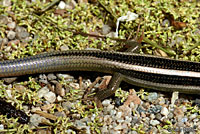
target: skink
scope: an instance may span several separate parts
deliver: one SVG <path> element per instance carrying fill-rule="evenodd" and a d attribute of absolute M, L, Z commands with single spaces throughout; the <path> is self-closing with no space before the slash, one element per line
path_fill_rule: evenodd
<path fill-rule="evenodd" d="M 113 94 L 120 84 L 121 80 L 126 82 L 137 86 L 144 87 L 157 90 L 173 92 L 174 91 L 178 91 L 182 93 L 195 94 L 200 94 L 200 63 L 196 62 L 185 61 L 153 56 L 149 55 L 144 55 L 128 52 L 114 52 L 94 50 L 70 50 L 68 51 L 47 53 L 41 54 L 20 59 L 10 60 L 0 62 L 0 77 L 5 77 L 18 76 L 30 74 L 42 73 L 64 71 L 94 71 L 108 73 L 113 74 L 113 77 L 110 82 L 107 89 L 102 91 L 97 92 L 97 98 L 101 100 L 106 98 Z"/>

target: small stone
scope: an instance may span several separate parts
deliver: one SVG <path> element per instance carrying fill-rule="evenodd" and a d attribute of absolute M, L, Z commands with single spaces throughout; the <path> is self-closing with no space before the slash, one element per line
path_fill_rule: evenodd
<path fill-rule="evenodd" d="M 49 81 L 54 80 L 57 78 L 53 73 L 51 73 L 47 75 L 47 78 Z"/>
<path fill-rule="evenodd" d="M 2 6 L 9 7 L 7 6 L 11 6 L 11 0 L 2 0 L 0 4 L 2 4 Z"/>
<path fill-rule="evenodd" d="M 170 112 L 169 111 L 168 118 L 171 119 L 174 117 L 174 114 Z"/>
<path fill-rule="evenodd" d="M 185 117 L 180 120 L 184 123 L 188 121 L 188 119 L 189 118 Z"/>
<path fill-rule="evenodd" d="M 16 34 L 15 32 L 11 30 L 11 32 L 10 30 L 7 34 L 7 38 L 11 40 L 15 38 Z"/>
<path fill-rule="evenodd" d="M 103 101 L 102 104 L 104 107 L 108 107 L 106 106 L 110 105 L 111 101 L 107 99 Z"/>
<path fill-rule="evenodd" d="M 4 80 L 6 84 L 10 84 L 17 80 L 17 77 L 12 77 L 8 78 L 3 78 L 3 80 Z"/>
<path fill-rule="evenodd" d="M 46 118 L 39 116 L 41 115 L 35 114 L 33 114 L 30 118 L 30 124 L 36 127 L 43 121 L 41 120 Z"/>
<path fill-rule="evenodd" d="M 64 1 L 60 1 L 59 5 L 58 6 L 59 9 L 65 9 L 66 4 L 65 3 Z"/>
<path fill-rule="evenodd" d="M 7 93 L 8 98 L 13 98 L 12 93 L 12 91 L 10 90 L 6 90 L 6 95 Z"/>
<path fill-rule="evenodd" d="M 105 35 L 109 33 L 111 29 L 112 28 L 108 25 L 103 25 L 102 30 L 102 34 Z"/>
<path fill-rule="evenodd" d="M 62 106 L 65 110 L 71 110 L 73 106 L 73 104 L 71 102 L 67 101 L 68 102 L 64 102 L 63 101 Z"/>
<path fill-rule="evenodd" d="M 138 134 L 138 132 L 133 130 L 134 131 L 132 131 L 127 134 Z"/>
<path fill-rule="evenodd" d="M 117 112 L 116 110 L 111 110 L 110 113 L 111 116 L 115 116 Z"/>
<path fill-rule="evenodd" d="M 8 17 L 4 15 L 0 15 L 0 24 L 7 24 L 8 22 Z"/>
<path fill-rule="evenodd" d="M 62 97 L 58 95 L 57 97 L 57 101 L 62 101 L 64 99 Z"/>
<path fill-rule="evenodd" d="M 61 85 L 58 81 L 56 84 L 56 91 L 55 89 L 56 94 L 57 94 L 63 97 L 64 95 L 65 97 L 65 91 L 63 87 L 62 89 L 62 83 Z"/>
<path fill-rule="evenodd" d="M 132 124 L 136 124 L 140 121 L 139 118 L 140 117 L 135 116 L 133 117 L 132 118 L 131 124 L 132 122 Z"/>
<path fill-rule="evenodd" d="M 3 38 L 2 43 L 2 44 L 7 45 L 8 43 L 8 39 L 7 38 Z"/>
<path fill-rule="evenodd" d="M 150 120 L 150 124 L 154 126 L 159 125 L 161 123 L 157 120 Z"/>
<path fill-rule="evenodd" d="M 170 21 L 167 19 L 166 19 L 162 22 L 162 26 L 165 27 L 165 26 L 169 27 L 170 25 Z"/>
<path fill-rule="evenodd" d="M 64 45 L 60 47 L 61 51 L 64 51 L 69 50 L 69 47 L 66 45 Z"/>
<path fill-rule="evenodd" d="M 151 120 L 155 119 L 155 115 L 154 114 L 150 114 L 150 116 Z"/>
<path fill-rule="evenodd" d="M 198 99 L 196 98 L 194 102 L 194 104 L 200 107 L 200 99 Z"/>
<path fill-rule="evenodd" d="M 112 111 L 110 110 L 114 109 L 114 105 L 110 104 L 109 106 L 108 104 L 107 111 Z"/>
<path fill-rule="evenodd" d="M 49 88 L 48 90 L 47 86 L 46 86 L 42 88 L 37 92 L 39 98 L 45 97 L 43 96 L 49 92 Z"/>
<path fill-rule="evenodd" d="M 162 115 L 167 116 L 169 113 L 168 109 L 166 107 L 162 107 L 161 113 Z"/>
<path fill-rule="evenodd" d="M 11 50 L 11 46 L 7 46 L 4 50 L 4 51 L 9 52 Z"/>
<path fill-rule="evenodd" d="M 21 39 L 19 40 L 27 38 L 29 35 L 29 33 L 27 32 L 18 32 L 16 35 L 18 39 Z"/>
<path fill-rule="evenodd" d="M 165 99 L 162 97 L 160 97 L 159 100 L 159 105 L 164 105 L 165 103 Z"/>
<path fill-rule="evenodd" d="M 108 126 L 105 126 L 100 128 L 101 129 L 101 133 L 103 134 L 104 133 L 109 133 L 108 128 Z"/>
<path fill-rule="evenodd" d="M 149 93 L 148 97 L 148 101 L 151 102 L 155 100 L 157 100 L 158 96 L 159 95 L 155 92 L 153 93 Z"/>
<path fill-rule="evenodd" d="M 81 86 L 77 83 L 71 83 L 68 85 L 75 89 L 79 89 L 80 87 Z"/>
<path fill-rule="evenodd" d="M 2 124 L 0 124 L 0 130 L 4 130 L 4 125 Z"/>
<path fill-rule="evenodd" d="M 66 117 L 66 113 L 65 115 L 64 111 L 60 112 L 55 112 L 54 115 L 58 117 Z"/>
<path fill-rule="evenodd" d="M 116 130 L 122 130 L 124 128 L 120 125 L 122 124 L 118 125 L 113 129 Z"/>
<path fill-rule="evenodd" d="M 189 117 L 190 120 L 192 120 L 196 118 L 197 116 L 197 114 L 191 114 Z"/>
<path fill-rule="evenodd" d="M 60 79 L 64 79 L 63 78 L 66 80 L 69 79 L 69 81 L 73 81 L 74 79 L 74 77 L 70 75 L 66 74 L 59 74 L 55 75 Z"/>
<path fill-rule="evenodd" d="M 125 117 L 125 121 L 126 123 L 130 123 L 132 121 L 132 117 L 126 116 Z"/>
<path fill-rule="evenodd" d="M 15 28 L 16 27 L 16 23 L 15 22 L 11 22 L 7 24 L 8 28 L 11 30 Z"/>
<path fill-rule="evenodd" d="M 122 115 L 122 112 L 117 112 L 116 117 L 118 119 L 120 119 Z"/>
<path fill-rule="evenodd" d="M 22 85 L 15 85 L 15 87 L 14 85 L 15 89 L 21 93 L 25 92 L 26 88 Z"/>
<path fill-rule="evenodd" d="M 50 91 L 49 93 L 48 91 L 48 93 L 44 95 L 44 97 L 48 102 L 53 103 L 55 102 L 56 98 L 56 97 L 55 93 L 54 93 Z"/>
<path fill-rule="evenodd" d="M 160 113 L 157 113 L 155 117 L 157 120 L 161 120 L 162 116 Z"/>

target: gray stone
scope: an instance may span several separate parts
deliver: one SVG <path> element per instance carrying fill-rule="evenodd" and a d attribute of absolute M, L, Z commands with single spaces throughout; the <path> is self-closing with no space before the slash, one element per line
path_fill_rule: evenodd
<path fill-rule="evenodd" d="M 13 29 L 16 27 L 16 23 L 15 22 L 11 22 L 7 24 L 8 28 L 12 30 Z"/>
<path fill-rule="evenodd" d="M 55 102 L 56 98 L 56 97 L 55 93 L 54 93 L 50 91 L 49 93 L 48 91 L 48 93 L 44 95 L 44 97 L 48 102 L 53 103 Z"/>
<path fill-rule="evenodd" d="M 11 40 L 15 38 L 16 34 L 15 32 L 11 30 L 11 32 L 10 30 L 7 34 L 7 38 Z"/>
<path fill-rule="evenodd" d="M 151 125 L 155 126 L 161 123 L 157 120 L 151 120 L 150 123 Z"/>

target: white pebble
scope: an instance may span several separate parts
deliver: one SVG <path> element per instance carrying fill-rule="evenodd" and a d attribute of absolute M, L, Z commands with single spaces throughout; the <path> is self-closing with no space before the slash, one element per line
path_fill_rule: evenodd
<path fill-rule="evenodd" d="M 7 25 L 9 29 L 14 29 L 16 25 L 16 23 L 15 22 L 11 22 L 7 24 Z"/>
<path fill-rule="evenodd" d="M 58 6 L 59 9 L 65 9 L 66 4 L 64 3 L 66 2 L 60 1 L 59 5 Z"/>
<path fill-rule="evenodd" d="M 50 91 L 49 93 L 48 91 L 48 93 L 44 95 L 44 97 L 47 101 L 51 103 L 55 102 L 56 98 L 56 97 L 55 93 L 54 93 Z"/>
<path fill-rule="evenodd" d="M 106 107 L 110 104 L 111 101 L 107 99 L 103 101 L 102 104 L 105 108 Z"/>
<path fill-rule="evenodd" d="M 162 107 L 161 113 L 162 115 L 167 116 L 169 113 L 168 109 L 166 107 Z"/>
<path fill-rule="evenodd" d="M 4 125 L 2 124 L 0 124 L 0 130 L 3 130 L 4 129 Z"/>
<path fill-rule="evenodd" d="M 161 123 L 157 120 L 151 120 L 150 123 L 151 125 L 155 126 Z"/>
<path fill-rule="evenodd" d="M 117 112 L 116 117 L 118 119 L 120 119 L 122 115 L 122 112 Z"/>
<path fill-rule="evenodd" d="M 49 90 L 46 85 L 45 87 L 41 88 L 37 93 L 39 98 L 41 98 L 50 91 Z"/>

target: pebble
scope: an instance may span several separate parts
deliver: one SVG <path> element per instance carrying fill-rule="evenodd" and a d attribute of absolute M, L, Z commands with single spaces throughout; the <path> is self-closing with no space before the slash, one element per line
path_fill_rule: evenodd
<path fill-rule="evenodd" d="M 51 73 L 47 75 L 47 78 L 49 81 L 54 80 L 57 78 L 53 73 Z"/>
<path fill-rule="evenodd" d="M 25 86 L 21 85 L 15 85 L 15 89 L 19 92 L 22 93 L 26 91 L 26 90 Z"/>
<path fill-rule="evenodd" d="M 8 22 L 8 17 L 4 15 L 0 15 L 0 24 L 7 24 Z"/>
<path fill-rule="evenodd" d="M 110 113 L 111 116 L 115 116 L 117 112 L 116 110 L 111 110 Z"/>
<path fill-rule="evenodd" d="M 7 7 L 11 6 L 11 0 L 2 0 L 0 3 L 1 4 L 3 4 L 1 5 Z"/>
<path fill-rule="evenodd" d="M 155 92 L 153 93 L 149 93 L 148 97 L 148 101 L 151 102 L 155 100 L 157 100 L 158 96 L 159 95 Z"/>
<path fill-rule="evenodd" d="M 170 25 L 170 21 L 168 19 L 164 19 L 166 20 L 163 20 L 162 25 L 163 27 L 167 26 L 168 28 Z"/>
<path fill-rule="evenodd" d="M 196 118 L 197 116 L 197 114 L 195 112 L 193 115 L 192 113 L 189 117 L 190 120 L 192 120 Z"/>
<path fill-rule="evenodd" d="M 70 75 L 66 74 L 56 74 L 57 77 L 62 80 L 63 78 L 68 81 L 73 81 L 74 79 L 74 77 Z"/>
<path fill-rule="evenodd" d="M 175 115 L 171 112 L 169 112 L 168 117 L 170 119 L 172 119 L 174 116 Z"/>
<path fill-rule="evenodd" d="M 63 101 L 62 106 L 65 110 L 71 110 L 73 106 L 73 104 L 71 102 L 67 101 L 68 102 L 64 102 Z"/>
<path fill-rule="evenodd" d="M 166 107 L 162 107 L 161 113 L 162 115 L 167 116 L 169 113 L 168 109 Z"/>
<path fill-rule="evenodd" d="M 106 99 L 106 100 L 103 101 L 102 104 L 104 107 L 107 107 L 109 104 L 110 106 L 111 100 Z"/>
<path fill-rule="evenodd" d="M 162 108 L 163 107 L 159 105 L 155 105 L 157 106 L 152 107 L 147 110 L 150 114 L 154 114 L 160 112 Z"/>
<path fill-rule="evenodd" d="M 27 38 L 29 35 L 29 33 L 25 31 L 23 32 L 18 32 L 16 35 L 17 38 L 21 40 Z"/>
<path fill-rule="evenodd" d="M 157 113 L 155 117 L 157 120 L 161 120 L 162 116 L 160 113 Z"/>
<path fill-rule="evenodd" d="M 194 104 L 198 106 L 199 108 L 200 106 L 200 99 L 195 99 Z"/>
<path fill-rule="evenodd" d="M 35 126 L 36 128 L 41 122 L 43 121 L 41 120 L 46 118 L 39 116 L 41 115 L 35 114 L 34 114 L 30 117 L 30 121 L 31 125 Z"/>
<path fill-rule="evenodd" d="M 79 83 L 71 83 L 68 85 L 75 89 L 79 89 L 80 87 Z"/>
<path fill-rule="evenodd" d="M 64 99 L 62 97 L 58 95 L 57 97 L 57 101 L 62 101 Z"/>
<path fill-rule="evenodd" d="M 64 111 L 60 112 L 58 112 L 58 111 L 54 113 L 55 116 L 60 117 L 66 117 L 66 115 Z"/>
<path fill-rule="evenodd" d="M 60 47 L 61 51 L 65 51 L 69 50 L 69 47 L 67 45 L 63 45 Z"/>
<path fill-rule="evenodd" d="M 53 103 L 55 102 L 56 98 L 56 97 L 55 93 L 54 93 L 50 91 L 51 92 L 46 93 L 44 96 L 44 97 L 48 102 Z"/>
<path fill-rule="evenodd" d="M 14 31 L 10 30 L 9 32 L 8 30 L 7 37 L 7 38 L 11 40 L 15 38 L 16 34 Z"/>
<path fill-rule="evenodd" d="M 157 125 L 161 123 L 157 120 L 150 120 L 150 124 L 154 126 L 156 126 Z"/>
<path fill-rule="evenodd" d="M 48 90 L 47 86 L 46 86 L 42 88 L 37 92 L 39 98 L 45 97 L 43 96 L 49 92 L 49 88 Z"/>
<path fill-rule="evenodd" d="M 154 114 L 150 114 L 150 117 L 152 120 L 155 119 L 156 116 Z"/>
<path fill-rule="evenodd" d="M 165 103 L 165 99 L 162 97 L 160 97 L 159 100 L 159 105 L 164 105 Z"/>
<path fill-rule="evenodd" d="M 102 30 L 102 34 L 105 35 L 109 33 L 111 29 L 111 27 L 110 26 L 105 24 L 104 26 L 103 24 Z"/>
<path fill-rule="evenodd" d="M 63 97 L 64 95 L 65 97 L 65 91 L 63 87 L 62 89 L 62 83 L 61 85 L 58 81 L 56 84 L 55 93 Z"/>
<path fill-rule="evenodd" d="M 122 115 L 122 112 L 117 112 L 116 115 L 116 119 L 120 119 Z"/>
<path fill-rule="evenodd" d="M 101 129 L 101 133 L 103 134 L 104 133 L 108 133 L 109 131 L 108 130 L 108 126 L 104 126 L 99 129 Z"/>
<path fill-rule="evenodd" d="M 4 125 L 2 124 L 0 124 L 0 130 L 4 130 Z"/>
<path fill-rule="evenodd" d="M 12 77 L 8 78 L 3 78 L 3 80 L 4 80 L 6 84 L 10 84 L 17 80 L 17 77 Z"/>
<path fill-rule="evenodd" d="M 110 111 L 114 109 L 114 105 L 111 104 L 107 106 L 106 110 L 109 111 Z"/>
<path fill-rule="evenodd" d="M 12 30 L 16 27 L 16 23 L 15 22 L 11 22 L 7 24 L 7 27 L 11 30 Z"/>
<path fill-rule="evenodd" d="M 61 9 L 65 9 L 66 4 L 65 3 L 64 1 L 60 1 L 59 5 L 58 3 L 58 8 Z"/>

